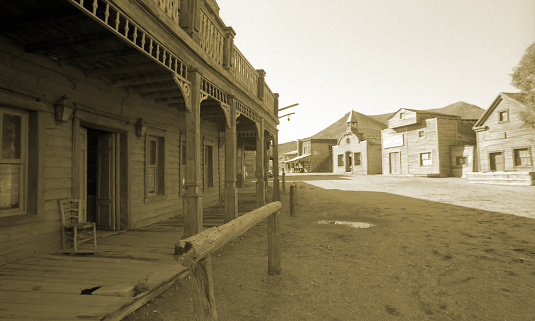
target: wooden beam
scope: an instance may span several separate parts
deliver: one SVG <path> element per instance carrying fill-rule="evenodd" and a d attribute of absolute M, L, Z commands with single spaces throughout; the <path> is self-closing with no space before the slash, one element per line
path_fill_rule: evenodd
<path fill-rule="evenodd" d="M 169 100 L 182 98 L 182 94 L 180 90 L 176 89 L 178 90 L 173 91 L 159 92 L 145 94 L 141 95 L 145 98 L 158 100 L 156 99 L 169 99 Z"/>
<path fill-rule="evenodd" d="M 266 201 L 265 195 L 264 174 L 265 176 L 264 169 L 265 145 L 264 121 L 265 120 L 261 119 L 260 123 L 257 127 L 258 133 L 256 139 L 256 176 L 257 180 L 256 185 L 256 206 L 260 207 L 264 205 Z"/>
<path fill-rule="evenodd" d="M 153 63 L 146 64 L 131 65 L 123 66 L 119 66 L 117 67 L 98 69 L 85 72 L 88 77 L 94 77 L 111 76 L 117 74 L 123 74 L 127 73 L 145 71 L 156 70 L 160 70 L 160 68 L 157 64 Z"/>
<path fill-rule="evenodd" d="M 84 55 L 80 55 L 67 58 L 59 59 L 59 62 L 65 64 L 75 64 L 96 62 L 113 58 L 121 57 L 124 58 L 132 57 L 142 55 L 138 51 L 130 49 L 126 50 L 114 51 L 99 53 Z"/>
<path fill-rule="evenodd" d="M 126 86 L 137 86 L 167 81 L 173 81 L 171 75 L 169 74 L 161 74 L 163 75 L 152 76 L 133 78 L 129 78 L 118 80 L 113 81 L 109 84 L 112 86 L 117 86 L 121 87 Z"/>
<path fill-rule="evenodd" d="M 25 51 L 30 53 L 33 52 L 41 51 L 55 48 L 80 44 L 86 44 L 89 42 L 99 41 L 103 41 L 104 39 L 114 37 L 110 32 L 99 32 L 101 33 L 96 33 L 81 35 L 70 36 L 65 38 L 48 40 L 46 41 L 27 44 L 25 47 Z"/>
<path fill-rule="evenodd" d="M 282 203 L 278 201 L 270 203 L 245 214 L 225 224 L 207 229 L 197 234 L 181 240 L 175 244 L 175 258 L 181 266 L 188 267 L 196 263 L 222 247 L 231 241 L 242 235 L 251 228 L 257 224 L 282 208 Z"/>
<path fill-rule="evenodd" d="M 141 93 L 143 94 L 147 94 L 161 92 L 171 91 L 175 90 L 180 92 L 180 88 L 173 82 L 169 82 L 171 83 L 165 83 L 154 85 L 146 85 L 140 88 Z"/>

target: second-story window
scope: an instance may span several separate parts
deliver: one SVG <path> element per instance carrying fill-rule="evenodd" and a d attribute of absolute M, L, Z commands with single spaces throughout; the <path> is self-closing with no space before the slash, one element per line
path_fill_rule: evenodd
<path fill-rule="evenodd" d="M 508 122 L 509 120 L 509 111 L 507 110 L 503 110 L 505 111 L 499 111 L 498 114 L 498 118 L 499 122 Z"/>
<path fill-rule="evenodd" d="M 405 114 L 406 113 L 402 112 L 399 114 L 399 119 L 404 119 L 405 118 Z"/>

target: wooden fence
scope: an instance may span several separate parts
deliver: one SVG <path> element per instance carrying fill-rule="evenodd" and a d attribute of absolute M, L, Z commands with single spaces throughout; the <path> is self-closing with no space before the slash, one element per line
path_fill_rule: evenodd
<path fill-rule="evenodd" d="M 225 224 L 210 228 L 188 238 L 181 240 L 175 244 L 175 257 L 178 263 L 185 267 L 190 268 L 190 274 L 192 282 L 194 307 L 197 320 L 217 320 L 217 314 L 215 305 L 210 254 L 216 251 L 231 241 L 242 235 L 248 230 L 268 217 L 268 274 L 273 275 L 280 274 L 280 257 L 279 226 L 279 211 L 282 207 L 281 201 L 275 201 L 241 216 Z"/>

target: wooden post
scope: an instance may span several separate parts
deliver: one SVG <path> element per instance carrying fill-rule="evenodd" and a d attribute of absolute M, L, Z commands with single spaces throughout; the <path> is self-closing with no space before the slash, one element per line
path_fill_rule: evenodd
<path fill-rule="evenodd" d="M 207 256 L 190 267 L 190 273 L 193 296 L 194 309 L 197 321 L 213 321 L 217 320 L 217 314 L 213 286 L 211 257 Z"/>
<path fill-rule="evenodd" d="M 230 117 L 229 126 L 226 127 L 225 134 L 225 213 L 225 222 L 229 222 L 238 216 L 238 201 L 236 169 L 237 160 L 236 162 L 237 153 L 236 149 L 237 145 L 236 120 L 236 109 L 233 96 L 228 96 L 228 102 L 230 106 Z"/>
<path fill-rule="evenodd" d="M 184 221 L 184 236 L 187 237 L 199 233 L 203 227 L 203 222 L 201 168 L 201 145 L 200 122 L 200 75 L 197 70 L 191 69 L 187 75 L 191 83 L 191 106 L 190 110 L 186 111 L 186 160 L 184 193 L 183 197 Z"/>
<path fill-rule="evenodd" d="M 280 275 L 281 271 L 280 237 L 280 211 L 277 211 L 268 218 L 268 275 Z M 273 138 L 274 142 L 273 143 L 273 201 L 280 201 L 279 177 L 278 154 L 278 129 Z"/>
<path fill-rule="evenodd" d="M 265 153 L 264 126 L 264 121 L 262 118 L 257 125 L 256 153 L 256 176 L 257 180 L 256 185 L 256 207 L 258 208 L 264 205 L 266 200 L 265 197 L 264 172 L 264 157 Z"/>
<path fill-rule="evenodd" d="M 282 190 L 285 191 L 285 175 L 286 177 L 285 172 L 283 168 L 282 177 Z"/>
<path fill-rule="evenodd" d="M 293 185 L 290 185 L 290 216 L 294 216 L 295 215 L 296 207 L 296 191 L 297 187 L 294 183 Z"/>

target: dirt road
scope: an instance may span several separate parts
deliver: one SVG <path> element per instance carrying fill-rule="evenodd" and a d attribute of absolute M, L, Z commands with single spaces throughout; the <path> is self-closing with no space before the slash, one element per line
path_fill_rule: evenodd
<path fill-rule="evenodd" d="M 535 320 L 535 220 L 506 213 L 534 216 L 535 189 L 528 187 L 509 187 L 466 184 L 458 179 L 436 179 L 372 177 L 296 176 L 287 179 L 306 181 L 298 183 L 299 202 L 297 215 L 290 218 L 287 205 L 281 213 L 282 237 L 282 276 L 267 276 L 267 223 L 262 223 L 248 232 L 243 238 L 227 246 L 212 257 L 216 300 L 220 320 L 520 320 Z M 127 320 L 194 320 L 188 280 L 183 280 L 153 302 L 132 314 Z M 318 224 L 333 221 L 365 222 L 374 225 L 369 228 L 357 228 L 340 224 Z M 285 192 L 283 201 L 289 197 Z"/>

